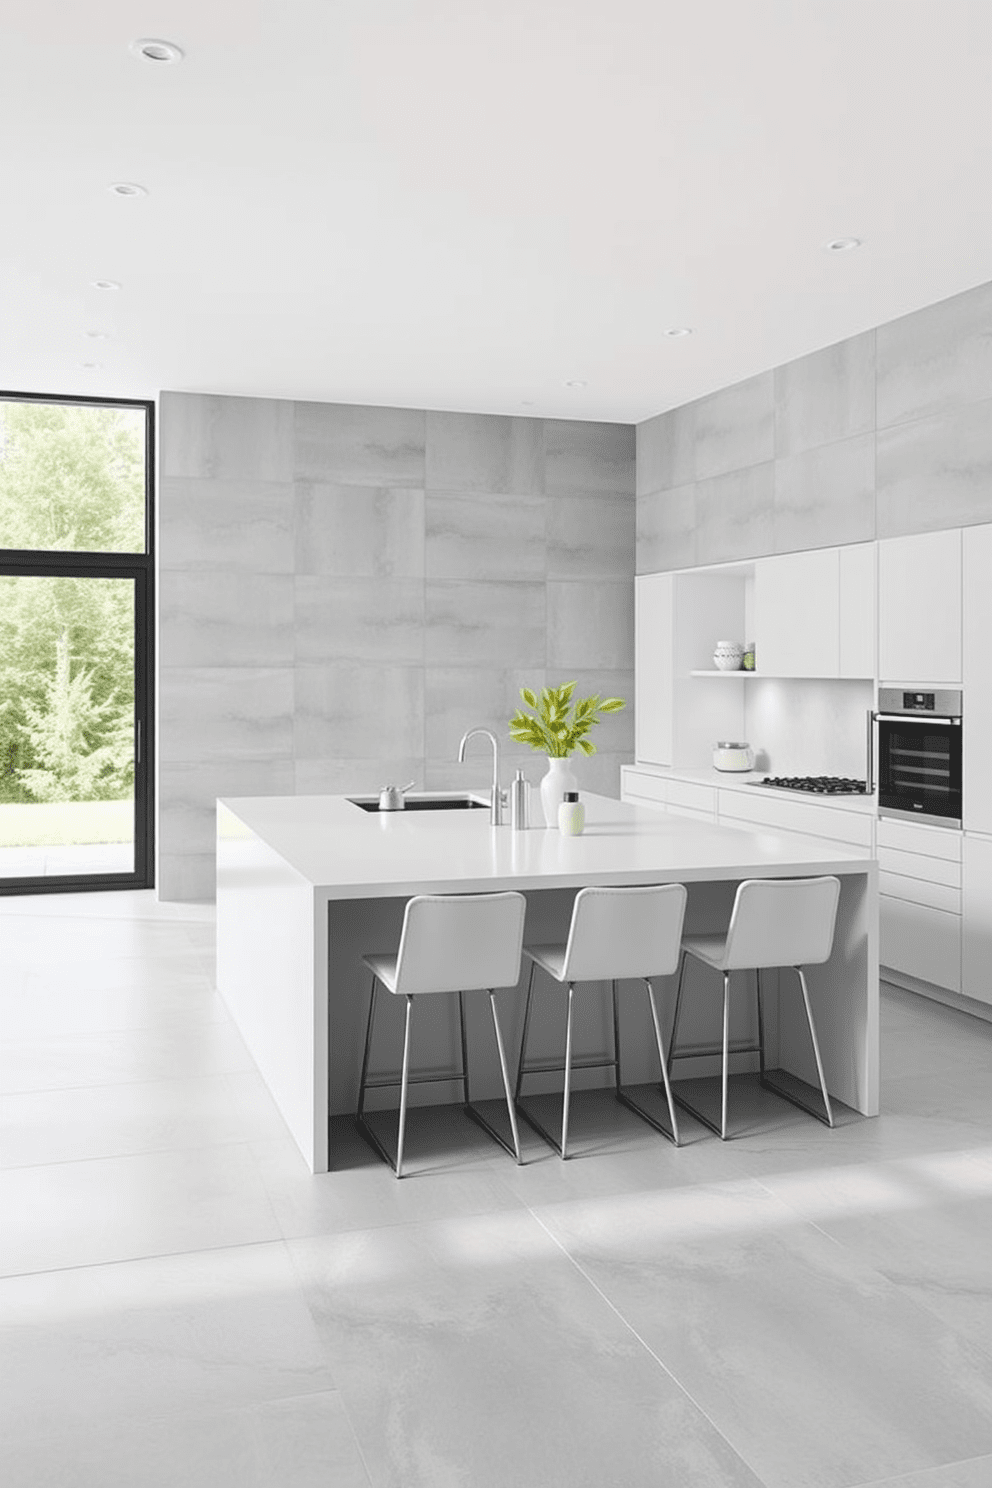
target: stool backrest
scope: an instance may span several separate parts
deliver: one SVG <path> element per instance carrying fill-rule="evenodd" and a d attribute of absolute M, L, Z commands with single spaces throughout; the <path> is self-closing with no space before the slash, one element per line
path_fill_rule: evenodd
<path fill-rule="evenodd" d="M 513 986 L 519 981 L 526 902 L 521 893 L 509 891 L 484 894 L 414 896 L 406 905 L 397 962 L 395 991 L 399 994 L 446 992 Z"/>
<path fill-rule="evenodd" d="M 828 960 L 832 949 L 841 882 L 834 875 L 817 878 L 754 880 L 743 881 L 737 889 L 727 938 L 724 965 L 727 969 L 814 965 Z"/>
<path fill-rule="evenodd" d="M 630 887 L 591 887 L 580 890 L 575 899 L 562 976 L 565 981 L 599 980 L 669 975 L 677 968 L 687 894 L 683 884 L 668 884 Z"/>

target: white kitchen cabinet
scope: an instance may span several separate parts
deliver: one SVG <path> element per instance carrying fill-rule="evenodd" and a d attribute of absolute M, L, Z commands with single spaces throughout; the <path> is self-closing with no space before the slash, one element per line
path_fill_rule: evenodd
<path fill-rule="evenodd" d="M 874 543 L 771 556 L 757 561 L 755 581 L 755 636 L 757 669 L 761 675 L 780 677 L 869 679 L 875 676 L 876 648 L 876 556 Z"/>
<path fill-rule="evenodd" d="M 838 677 L 840 664 L 839 555 L 836 547 L 762 558 L 756 563 L 754 636 L 756 652 L 756 669 L 762 676 L 787 677 Z"/>
<path fill-rule="evenodd" d="M 878 545 L 878 666 L 882 683 L 960 684 L 962 675 L 962 537 L 961 528 L 881 540 Z"/>
<path fill-rule="evenodd" d="M 872 845 L 873 817 L 867 812 L 854 812 L 821 804 L 818 800 L 784 799 L 781 794 L 756 788 L 737 790 L 726 788 L 718 791 L 719 820 L 723 825 L 762 826 L 842 841 L 870 849 Z"/>
<path fill-rule="evenodd" d="M 966 834 L 964 839 L 963 884 L 962 991 L 967 996 L 992 1005 L 992 839 Z"/>
<path fill-rule="evenodd" d="M 879 960 L 884 972 L 886 967 L 910 977 L 955 992 L 961 991 L 961 915 L 880 893 L 879 898 Z"/>
<path fill-rule="evenodd" d="M 875 542 L 845 546 L 839 549 L 839 677 L 854 679 L 873 679 L 876 675 L 877 653 L 877 551 Z"/>
<path fill-rule="evenodd" d="M 880 964 L 916 979 L 955 992 L 961 992 L 962 968 L 962 834 L 954 830 L 884 818 L 877 822 L 876 837 L 880 876 Z"/>
<path fill-rule="evenodd" d="M 992 634 L 992 525 L 978 525 L 963 530 L 963 739 L 963 822 L 965 830 L 992 834 L 992 668 L 989 651 Z"/>

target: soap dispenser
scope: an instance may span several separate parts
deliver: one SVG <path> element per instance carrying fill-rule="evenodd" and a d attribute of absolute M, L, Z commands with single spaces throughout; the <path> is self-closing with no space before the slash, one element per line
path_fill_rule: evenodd
<path fill-rule="evenodd" d="M 530 799 L 529 794 L 529 784 L 524 775 L 522 769 L 518 768 L 510 791 L 511 829 L 521 830 L 528 829 L 530 825 L 529 818 Z"/>

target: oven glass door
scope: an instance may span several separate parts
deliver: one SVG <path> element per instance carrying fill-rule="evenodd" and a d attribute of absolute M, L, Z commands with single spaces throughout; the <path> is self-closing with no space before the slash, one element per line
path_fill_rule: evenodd
<path fill-rule="evenodd" d="M 960 825 L 962 817 L 962 732 L 960 724 L 932 720 L 880 717 L 879 725 L 879 808 L 886 813 L 896 813 L 920 820 Z"/>

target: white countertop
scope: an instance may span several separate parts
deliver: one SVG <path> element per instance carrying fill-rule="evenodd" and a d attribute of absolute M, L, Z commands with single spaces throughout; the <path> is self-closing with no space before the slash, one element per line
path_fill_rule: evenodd
<path fill-rule="evenodd" d="M 742 790 L 753 796 L 768 796 L 824 806 L 874 816 L 877 812 L 877 797 L 876 793 L 861 795 L 832 795 L 756 785 L 772 772 L 767 771 L 727 772 L 708 767 L 694 769 L 643 764 L 634 764 L 622 767 L 655 776 L 659 778 L 709 786 L 721 789 Z"/>
<path fill-rule="evenodd" d="M 229 871 L 236 864 L 238 839 L 245 841 L 245 868 L 251 863 L 251 839 L 261 841 L 310 884 L 336 899 L 404 896 L 414 892 L 468 892 L 505 888 L 534 889 L 617 883 L 735 880 L 745 877 L 820 873 L 864 873 L 872 857 L 867 849 L 767 828 L 747 829 L 664 815 L 653 809 L 582 792 L 588 820 L 584 835 L 572 839 L 540 826 L 520 833 L 507 826 L 492 828 L 485 810 L 367 813 L 343 796 L 226 798 L 218 802 L 218 837 L 228 847 L 224 855 Z"/>

